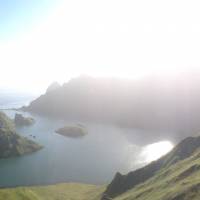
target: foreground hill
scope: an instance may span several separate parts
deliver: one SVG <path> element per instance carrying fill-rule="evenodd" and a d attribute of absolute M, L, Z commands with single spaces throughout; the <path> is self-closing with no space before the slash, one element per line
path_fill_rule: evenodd
<path fill-rule="evenodd" d="M 161 170 L 150 179 L 147 181 L 129 190 L 125 193 L 113 199 L 120 200 L 200 200 L 200 151 L 196 151 L 192 156 L 169 167 L 165 168 Z"/>
<path fill-rule="evenodd" d="M 31 153 L 41 149 L 43 147 L 42 146 L 17 134 L 15 130 L 15 127 L 13 121 L 7 117 L 4 113 L 0 112 L 0 158 L 6 158 L 10 157 L 19 156 L 25 154 Z"/>
<path fill-rule="evenodd" d="M 149 77 L 144 80 L 132 81 L 104 78 L 95 78 L 83 76 L 72 79 L 61 86 L 54 84 L 49 87 L 46 93 L 30 103 L 29 107 L 24 107 L 24 110 L 33 112 L 44 115 L 62 118 L 74 119 L 78 121 L 90 121 L 112 123 L 125 127 L 129 127 L 148 130 L 153 130 L 151 134 L 146 133 L 145 131 L 141 133 L 140 141 L 153 142 L 158 140 L 164 136 L 167 139 L 171 141 L 175 140 L 176 142 L 188 136 L 188 133 L 196 132 L 200 129 L 200 125 L 199 121 L 200 117 L 200 109 L 199 105 L 200 99 L 200 84 L 199 77 L 195 78 L 197 76 L 181 75 L 181 76 L 174 79 L 171 77 L 160 77 L 159 79 L 155 77 Z"/>
<path fill-rule="evenodd" d="M 158 193 L 158 185 L 161 189 L 165 188 L 167 190 L 163 190 L 163 198 L 166 194 L 164 192 L 170 193 L 171 184 L 174 183 L 173 187 L 179 186 L 180 182 L 184 182 L 186 187 L 189 189 L 188 186 L 195 186 L 197 180 L 198 189 L 200 190 L 200 176 L 198 178 L 193 180 L 192 177 L 196 172 L 199 176 L 200 174 L 200 136 L 198 137 L 191 137 L 187 138 L 180 143 L 169 153 L 156 161 L 155 161 L 144 167 L 129 173 L 126 175 L 122 175 L 118 172 L 113 180 L 108 186 L 106 190 L 103 195 L 102 200 L 108 200 L 124 193 L 133 188 L 138 194 L 138 191 L 142 191 L 141 196 L 144 196 L 145 192 L 149 195 L 155 189 L 154 193 Z M 183 181 L 189 177 L 191 183 L 189 184 Z M 166 183 L 163 185 L 161 184 Z M 146 186 L 148 189 L 147 191 Z"/>
<path fill-rule="evenodd" d="M 10 189 L 0 189 L 0 200 L 58 200 L 98 200 L 102 199 L 111 200 L 199 200 L 200 194 L 200 137 L 191 137 L 184 140 L 172 150 L 169 154 L 147 166 L 125 176 L 118 174 L 105 191 L 105 186 L 97 186 L 82 184 L 61 184 L 49 186 L 27 187 L 22 187 Z M 156 170 L 150 171 L 146 169 L 153 169 L 151 166 L 157 165 L 154 163 L 159 163 L 159 166 Z M 111 187 L 115 189 L 112 194 L 108 192 Z M 147 173 L 151 176 L 146 177 Z M 118 176 L 118 181 L 116 180 Z"/>
<path fill-rule="evenodd" d="M 22 187 L 10 189 L 0 189 L 0 200 L 51 200 L 91 200 L 100 199 L 101 194 L 105 188 L 103 187 L 105 186 L 97 186 L 84 184 L 68 183 L 66 184 L 61 184 L 48 186 L 28 187 Z"/>

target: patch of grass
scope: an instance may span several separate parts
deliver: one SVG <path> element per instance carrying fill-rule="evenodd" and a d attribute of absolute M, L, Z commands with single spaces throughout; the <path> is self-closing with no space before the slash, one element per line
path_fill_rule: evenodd
<path fill-rule="evenodd" d="M 128 191 L 122 195 L 113 199 L 116 200 L 199 200 L 200 194 L 200 151 L 198 151 L 192 156 L 173 165 L 169 167 L 166 167 L 158 172 L 154 177 L 143 183 Z M 83 184 L 73 183 L 65 183 L 61 184 L 46 186 L 24 187 L 13 188 L 9 189 L 0 189 L 0 200 L 66 200 L 100 200 L 103 192 L 105 191 L 105 186 L 99 186 Z"/>
<path fill-rule="evenodd" d="M 5 113 L 1 112 L 0 113 L 0 129 L 3 129 L 13 131 L 15 130 L 15 126 L 14 123 Z"/>
<path fill-rule="evenodd" d="M 99 200 L 101 194 L 105 188 L 104 186 L 99 186 L 83 184 L 69 183 L 65 183 L 61 184 L 46 186 L 26 187 L 22 187 L 7 189 L 1 189 L 0 192 L 0 200 Z"/>

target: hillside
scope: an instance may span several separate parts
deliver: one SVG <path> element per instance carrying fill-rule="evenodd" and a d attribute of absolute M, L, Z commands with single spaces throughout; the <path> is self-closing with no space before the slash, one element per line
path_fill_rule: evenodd
<path fill-rule="evenodd" d="M 8 118 L 6 114 L 2 112 L 0 112 L 0 129 L 3 129 L 13 131 L 15 130 L 15 126 L 13 122 L 10 118 Z"/>
<path fill-rule="evenodd" d="M 137 184 L 122 192 L 121 195 L 117 194 L 115 198 L 109 197 L 103 199 L 110 200 L 183 200 L 199 200 L 200 192 L 200 137 L 191 137 L 185 139 L 179 144 L 168 154 L 154 163 L 160 163 L 160 168 L 145 180 L 141 180 L 145 177 L 145 169 L 148 169 L 152 164 L 148 165 L 144 168 L 139 169 L 142 173 L 135 173 L 139 171 L 131 172 L 132 176 L 132 181 L 140 180 Z M 47 186 L 23 187 L 7 189 L 0 189 L 0 200 L 54 200 L 100 200 L 105 190 L 105 186 L 97 186 L 84 184 L 66 183 L 67 184 L 62 184 Z M 121 184 L 122 188 L 126 185 L 125 183 L 129 175 L 124 176 L 120 175 L 121 179 L 125 182 Z M 140 179 L 134 180 L 134 176 L 137 176 L 137 174 L 141 174 Z M 119 177 L 119 173 L 116 177 Z"/>
<path fill-rule="evenodd" d="M 200 149 L 200 137 L 191 137 L 187 138 L 181 142 L 169 153 L 156 161 L 155 161 L 144 167 L 129 173 L 126 175 L 122 175 L 119 173 L 117 173 L 112 182 L 108 186 L 103 196 L 102 200 L 108 200 L 117 196 L 124 193 L 130 189 L 136 187 L 136 191 L 139 184 L 143 184 L 145 181 L 149 182 L 149 179 L 153 178 L 153 180 L 157 180 L 156 177 L 161 176 L 163 180 L 162 174 L 165 174 L 167 179 L 171 176 L 170 172 L 175 173 L 180 173 L 175 170 L 170 170 L 174 168 L 182 171 L 183 175 L 179 176 L 187 176 L 182 178 L 186 178 L 191 175 L 195 172 L 200 172 L 200 151 L 198 154 L 194 154 Z M 190 160 L 190 161 L 184 162 L 184 158 Z M 156 181 L 152 181 L 151 184 L 152 186 L 152 183 L 156 184 Z M 183 169 L 180 169 L 181 164 Z M 192 161 L 191 160 L 195 162 L 190 162 Z M 200 182 L 200 176 L 199 179 Z M 182 160 L 182 165 L 181 163 Z"/>
<path fill-rule="evenodd" d="M 15 130 L 15 127 L 13 121 L 7 117 L 4 113 L 0 112 L 0 158 L 6 158 L 10 157 L 19 156 L 25 154 L 31 153 L 39 150 L 43 147 L 42 146 L 17 134 Z"/>
<path fill-rule="evenodd" d="M 46 93 L 41 96 L 30 103 L 30 106 L 22 108 L 27 111 L 49 116 L 61 118 L 74 119 L 78 121 L 90 121 L 106 123 L 112 123 L 119 126 L 145 130 L 153 130 L 150 134 L 143 132 L 142 133 L 138 141 L 144 141 L 144 143 L 154 142 L 164 137 L 169 140 L 177 142 L 188 136 L 188 133 L 197 132 L 200 128 L 199 120 L 200 116 L 200 110 L 199 106 L 200 96 L 200 83 L 195 78 L 195 76 L 182 76 L 182 75 L 174 80 L 170 77 L 151 77 L 137 81 L 103 78 L 94 78 L 85 76 L 81 76 L 70 80 L 61 86 L 57 86 L 52 89 L 48 88 Z"/>
<path fill-rule="evenodd" d="M 84 184 L 68 183 L 66 184 L 62 184 L 47 186 L 27 187 L 22 187 L 10 189 L 0 189 L 0 200 L 51 200 L 92 200 L 99 199 L 101 194 L 104 189 L 104 186 L 97 186 Z"/>
<path fill-rule="evenodd" d="M 133 189 L 128 191 L 119 197 L 115 198 L 117 200 L 170 200 L 199 200 L 200 196 L 200 151 L 196 151 L 192 156 L 169 167 L 163 169 L 153 177 L 147 181 L 137 186 Z"/>

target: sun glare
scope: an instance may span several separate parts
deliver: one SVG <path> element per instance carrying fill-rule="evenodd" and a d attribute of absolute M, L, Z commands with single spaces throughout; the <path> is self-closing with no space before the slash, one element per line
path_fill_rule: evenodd
<path fill-rule="evenodd" d="M 144 157 L 146 163 L 148 163 L 158 159 L 162 156 L 166 154 L 170 151 L 172 150 L 174 145 L 169 141 L 162 141 L 160 142 L 154 143 L 146 146 L 142 152 L 142 157 Z"/>

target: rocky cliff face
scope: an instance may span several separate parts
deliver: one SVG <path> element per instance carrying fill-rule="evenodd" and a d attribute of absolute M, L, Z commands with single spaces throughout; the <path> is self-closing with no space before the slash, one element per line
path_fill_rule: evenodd
<path fill-rule="evenodd" d="M 28 126 L 34 124 L 35 120 L 33 118 L 29 117 L 25 117 L 21 114 L 15 114 L 15 119 L 14 120 L 16 125 L 19 126 Z"/>
<path fill-rule="evenodd" d="M 14 124 L 11 119 L 8 118 L 4 113 L 0 112 L 0 158 L 6 158 L 15 156 L 19 156 L 25 154 L 34 152 L 39 150 L 43 147 L 42 146 L 36 143 L 21 136 L 16 133 Z"/>

